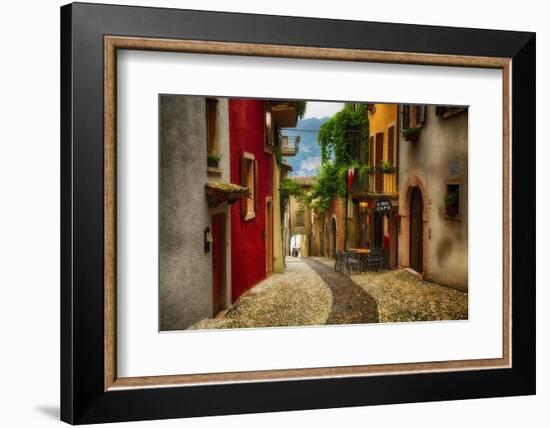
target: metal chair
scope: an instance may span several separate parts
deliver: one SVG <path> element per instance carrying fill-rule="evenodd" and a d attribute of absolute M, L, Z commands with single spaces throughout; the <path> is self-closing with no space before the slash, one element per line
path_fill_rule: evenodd
<path fill-rule="evenodd" d="M 342 252 L 336 251 L 334 253 L 334 257 L 335 261 L 334 270 L 337 272 L 342 273 L 344 261 Z"/>
<path fill-rule="evenodd" d="M 365 262 L 367 270 L 372 270 L 370 269 L 379 270 L 384 268 L 385 262 L 385 257 L 383 248 L 373 248 L 368 255 Z"/>
<path fill-rule="evenodd" d="M 345 266 L 348 275 L 353 271 L 360 271 L 360 261 L 356 254 L 348 251 L 344 253 Z"/>

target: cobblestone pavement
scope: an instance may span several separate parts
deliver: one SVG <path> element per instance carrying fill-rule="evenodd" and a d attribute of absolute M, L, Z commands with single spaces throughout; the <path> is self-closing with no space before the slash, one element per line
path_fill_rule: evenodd
<path fill-rule="evenodd" d="M 454 320 L 461 320 L 468 319 L 468 293 L 463 292 L 431 282 L 419 280 L 411 274 L 400 269 L 388 271 L 356 273 L 350 275 L 351 280 L 374 298 L 378 306 L 379 322 L 385 323 L 396 322 Z M 327 258 L 313 258 L 317 263 L 321 263 L 329 268 L 333 268 L 335 262 Z"/>
<path fill-rule="evenodd" d="M 285 273 L 274 274 L 243 295 L 227 312 L 222 318 L 206 319 L 194 325 L 190 329 L 251 328 L 293 326 L 401 322 L 447 320 L 459 320 L 468 318 L 468 294 L 436 284 L 419 280 L 414 276 L 401 270 L 359 273 L 353 273 L 349 276 L 335 272 L 333 268 L 335 261 L 325 258 L 299 258 L 287 257 Z"/>
<path fill-rule="evenodd" d="M 325 282 L 330 289 L 333 297 L 331 311 L 325 324 L 344 324 L 375 323 L 379 321 L 379 317 L 377 304 L 374 298 L 360 286 L 356 284 L 348 277 L 337 272 L 333 269 L 318 261 L 308 258 L 303 258 L 303 262 L 316 272 Z"/>
<path fill-rule="evenodd" d="M 375 300 L 365 291 L 346 276 L 338 273 L 323 263 L 306 258 L 287 257 L 285 273 L 272 275 L 243 295 L 223 317 L 215 319 L 206 319 L 194 325 L 191 329 L 248 328 L 339 324 L 350 324 L 378 322 L 378 313 Z"/>
<path fill-rule="evenodd" d="M 289 257 L 286 261 L 286 268 L 284 273 L 274 274 L 257 285 L 242 296 L 228 311 L 224 317 L 215 319 L 206 319 L 194 325 L 191 329 L 247 328 L 316 325 L 321 325 L 325 324 L 330 314 L 333 303 L 333 297 L 330 289 L 323 279 L 300 258 Z"/>

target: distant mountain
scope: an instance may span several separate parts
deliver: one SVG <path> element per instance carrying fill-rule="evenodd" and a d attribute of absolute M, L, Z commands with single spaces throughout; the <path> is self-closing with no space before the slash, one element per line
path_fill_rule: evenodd
<path fill-rule="evenodd" d="M 282 131 L 283 135 L 294 136 L 300 136 L 299 151 L 295 156 L 284 157 L 285 161 L 292 166 L 293 170 L 290 176 L 313 176 L 317 174 L 321 159 L 321 149 L 317 141 L 318 132 L 321 125 L 327 121 L 330 117 L 318 118 L 299 119 L 295 129 L 286 129 Z"/>

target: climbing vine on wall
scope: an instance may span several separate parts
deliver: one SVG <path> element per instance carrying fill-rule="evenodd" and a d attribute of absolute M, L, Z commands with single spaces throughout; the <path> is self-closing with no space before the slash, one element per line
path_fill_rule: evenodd
<path fill-rule="evenodd" d="M 363 152 L 364 159 L 368 159 L 368 144 L 369 128 L 366 104 L 346 103 L 343 109 L 322 125 L 318 137 L 318 141 L 321 147 L 321 164 L 312 195 L 317 209 L 322 212 L 326 212 L 331 198 L 345 196 L 346 192 L 347 172 L 349 168 L 361 168 L 361 152 Z"/>

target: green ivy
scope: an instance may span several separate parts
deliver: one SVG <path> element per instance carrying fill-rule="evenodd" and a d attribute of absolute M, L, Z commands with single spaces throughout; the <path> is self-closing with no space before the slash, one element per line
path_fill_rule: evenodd
<path fill-rule="evenodd" d="M 298 118 L 302 119 L 304 116 L 305 115 L 307 102 L 305 101 L 296 101 L 296 109 Z"/>
<path fill-rule="evenodd" d="M 291 196 L 295 196 L 299 198 L 303 197 L 304 195 L 302 187 L 298 183 L 291 179 L 287 178 L 283 178 L 280 182 L 279 187 L 280 194 L 283 201 L 288 200 Z"/>
<path fill-rule="evenodd" d="M 368 146 L 369 126 L 366 105 L 362 104 L 346 103 L 343 109 L 322 125 L 318 137 L 318 141 L 321 147 L 321 164 L 316 182 L 313 188 L 313 198 L 317 201 L 316 205 L 321 212 L 326 212 L 331 199 L 337 197 L 345 197 L 346 193 L 348 168 L 359 169 L 359 175 L 363 178 L 371 173 L 369 166 L 360 162 L 361 145 L 366 158 L 368 158 Z"/>

